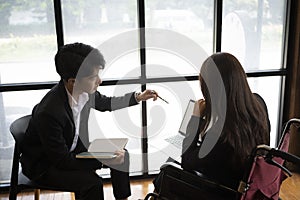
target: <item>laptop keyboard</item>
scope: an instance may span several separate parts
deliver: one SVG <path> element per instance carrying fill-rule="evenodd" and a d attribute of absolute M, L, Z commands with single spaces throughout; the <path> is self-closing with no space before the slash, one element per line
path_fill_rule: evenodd
<path fill-rule="evenodd" d="M 182 148 L 183 138 L 183 137 L 179 135 L 176 135 L 165 139 L 166 141 L 172 144 L 176 147 L 180 149 Z"/>

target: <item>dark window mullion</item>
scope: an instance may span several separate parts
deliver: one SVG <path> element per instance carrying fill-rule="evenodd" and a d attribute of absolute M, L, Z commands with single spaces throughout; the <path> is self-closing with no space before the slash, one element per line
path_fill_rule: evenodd
<path fill-rule="evenodd" d="M 282 67 L 286 69 L 287 73 L 286 77 L 282 79 L 281 93 L 280 104 L 280 110 L 278 122 L 278 134 L 276 140 L 276 145 L 279 141 L 280 136 L 281 137 L 282 133 L 280 132 L 282 128 L 282 125 L 289 119 L 288 112 L 290 98 L 289 95 L 285 95 L 287 89 L 291 88 L 291 71 L 293 67 L 293 65 L 291 55 L 295 55 L 289 51 L 293 51 L 294 35 L 294 30 L 292 26 L 296 24 L 295 21 L 298 10 L 297 10 L 295 5 L 297 1 L 291 0 L 287 0 L 286 3 L 285 11 L 286 11 L 285 15 L 285 19 L 283 25 L 284 29 L 283 46 L 282 52 L 283 50 L 282 61 Z"/>
<path fill-rule="evenodd" d="M 141 84 L 141 89 L 142 91 L 146 90 L 146 84 L 144 80 L 146 79 L 146 54 L 145 47 L 146 43 L 145 34 L 145 4 L 144 0 L 137 0 L 138 23 L 139 33 L 140 54 L 141 74 L 141 80 L 140 78 Z M 146 101 L 142 101 L 142 140 L 141 138 L 142 145 L 142 153 L 143 171 L 143 175 L 147 176 L 148 174 L 148 144 L 147 123 L 147 105 Z"/>
<path fill-rule="evenodd" d="M 213 50 L 214 54 L 216 52 L 220 52 L 221 50 L 221 42 L 222 18 L 222 10 L 223 0 L 215 0 L 214 3 L 214 19 L 213 42 L 214 49 Z"/>
<path fill-rule="evenodd" d="M 64 45 L 64 37 L 63 30 L 62 13 L 61 4 L 61 0 L 54 0 L 54 5 L 55 21 L 56 30 L 57 40 L 57 46 L 60 47 Z"/>
<path fill-rule="evenodd" d="M 134 84 L 138 84 L 142 83 L 142 86 L 148 83 L 156 83 L 171 82 L 192 81 L 198 80 L 198 75 L 193 75 L 189 76 L 185 76 L 167 77 L 147 78 L 143 78 L 143 80 L 139 79 L 126 79 L 118 80 L 120 79 L 107 80 L 103 80 L 101 86 L 122 85 Z M 57 85 L 57 81 L 52 81 L 54 82 L 47 82 L 25 83 L 3 84 L 0 85 L 0 92 L 18 91 L 35 90 L 44 89 L 48 89 L 52 88 L 56 83 Z M 262 71 L 250 72 L 246 73 L 248 78 L 249 77 L 260 77 L 281 76 L 286 76 L 287 74 L 287 69 L 281 69 L 279 70 L 274 70 Z"/>
<path fill-rule="evenodd" d="M 5 84 L 1 84 L 0 87 L 0 92 L 10 92 L 21 91 L 36 90 L 49 89 L 53 87 L 53 86 L 58 83 L 55 81 L 51 82 L 47 82 L 35 83 L 23 83 Z"/>

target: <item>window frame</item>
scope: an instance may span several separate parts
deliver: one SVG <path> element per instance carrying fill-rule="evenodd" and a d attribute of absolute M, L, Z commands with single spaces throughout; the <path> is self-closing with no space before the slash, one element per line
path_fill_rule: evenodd
<path fill-rule="evenodd" d="M 288 79 L 288 72 L 291 68 L 287 65 L 289 58 L 288 43 L 289 39 L 291 24 L 290 25 L 291 16 L 296 14 L 291 9 L 295 1 L 291 0 L 287 0 L 285 9 L 286 13 L 285 20 L 283 25 L 284 29 L 282 53 L 282 60 L 281 69 L 275 70 L 271 70 L 257 71 L 249 73 L 246 73 L 248 77 L 256 77 L 277 76 L 282 77 L 280 92 L 278 125 L 277 129 L 281 131 L 281 127 L 283 118 L 283 110 L 285 86 L 285 80 Z M 146 73 L 146 48 L 140 48 L 140 56 L 141 74 L 140 78 L 116 80 L 103 80 L 102 86 L 125 84 L 140 84 L 142 92 L 147 89 L 147 84 L 169 82 L 175 82 L 184 80 L 187 81 L 193 81 L 198 80 L 198 76 L 183 76 L 169 77 L 147 78 Z M 143 175 L 134 176 L 137 178 L 144 177 L 151 177 L 148 171 L 148 154 L 147 123 L 147 102 L 143 101 L 142 104 L 142 133 L 143 137 L 141 138 L 143 158 L 143 170 L 142 168 Z M 43 82 L 8 84 L 0 84 L 0 93 L 5 92 L 10 92 L 31 90 L 50 89 L 58 82 L 53 80 L 52 82 Z M 213 52 L 221 52 L 221 38 L 222 16 L 223 0 L 214 0 L 214 19 Z M 62 16 L 61 0 L 54 0 L 55 25 L 56 29 L 57 45 L 58 48 L 64 45 L 63 21 Z M 145 47 L 146 43 L 145 26 L 145 0 L 137 0 L 137 11 L 139 34 L 140 47 Z M 276 142 L 281 135 L 276 135 Z"/>

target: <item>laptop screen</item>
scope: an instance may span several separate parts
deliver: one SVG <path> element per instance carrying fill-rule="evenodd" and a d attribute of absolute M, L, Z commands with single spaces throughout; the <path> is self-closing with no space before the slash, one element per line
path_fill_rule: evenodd
<path fill-rule="evenodd" d="M 195 101 L 191 99 L 192 100 L 189 100 L 188 104 L 185 111 L 181 124 L 179 128 L 179 133 L 183 135 L 186 135 L 186 132 L 187 126 L 193 113 L 193 112 Z"/>

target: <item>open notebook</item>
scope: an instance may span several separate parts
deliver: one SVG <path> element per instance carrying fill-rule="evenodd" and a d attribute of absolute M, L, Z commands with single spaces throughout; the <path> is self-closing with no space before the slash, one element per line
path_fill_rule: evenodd
<path fill-rule="evenodd" d="M 89 147 L 87 152 L 83 152 L 79 154 L 76 155 L 76 158 L 90 158 L 107 159 L 111 159 L 115 157 L 116 157 L 115 152 L 115 151 L 124 149 L 128 141 L 128 138 L 106 138 L 104 139 L 96 139 L 90 143 Z"/>

